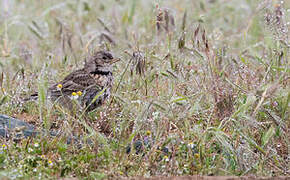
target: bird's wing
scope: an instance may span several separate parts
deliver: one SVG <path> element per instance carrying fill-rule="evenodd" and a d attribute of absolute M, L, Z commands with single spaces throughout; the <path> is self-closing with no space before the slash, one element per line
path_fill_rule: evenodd
<path fill-rule="evenodd" d="M 64 80 L 50 87 L 49 90 L 50 91 L 52 96 L 70 95 L 74 92 L 83 91 L 87 89 L 88 87 L 92 86 L 97 85 L 93 77 L 86 73 L 81 70 L 71 73 L 66 78 L 65 76 Z M 58 87 L 59 83 L 61 86 L 61 88 Z"/>

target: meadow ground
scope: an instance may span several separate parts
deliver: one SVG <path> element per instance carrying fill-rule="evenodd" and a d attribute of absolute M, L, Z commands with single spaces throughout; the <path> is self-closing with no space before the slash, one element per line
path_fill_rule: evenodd
<path fill-rule="evenodd" d="M 0 165 L 0 176 L 11 178 L 47 178 L 72 177 L 94 179 L 100 179 L 142 176 L 146 177 L 159 176 L 202 175 L 242 176 L 246 175 L 265 176 L 290 176 L 290 152 L 289 142 L 290 136 L 289 103 L 290 99 L 289 50 L 290 2 L 273 0 L 205 0 L 170 0 L 108 0 L 104 1 L 72 0 L 61 1 L 57 0 L 2 0 L 0 6 L 0 113 L 22 119 L 42 129 L 62 132 L 62 136 L 55 138 L 39 136 L 15 142 L 13 138 L 1 140 Z M 78 108 L 73 114 L 46 99 L 46 90 L 52 83 L 60 80 L 74 70 L 81 67 L 87 54 L 99 49 L 108 49 L 122 60 L 114 65 L 115 83 L 111 99 L 103 106 L 95 111 L 85 115 Z M 66 143 L 65 137 L 72 134 L 84 139 L 90 139 L 91 143 L 80 146 Z M 139 139 L 143 148 L 137 155 L 134 149 L 127 155 L 127 145 Z M 37 91 L 40 97 L 37 101 L 23 102 L 23 98 Z"/>

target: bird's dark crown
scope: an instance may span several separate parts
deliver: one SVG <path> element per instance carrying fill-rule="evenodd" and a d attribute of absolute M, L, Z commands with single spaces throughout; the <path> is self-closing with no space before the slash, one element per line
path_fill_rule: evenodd
<path fill-rule="evenodd" d="M 92 73 L 105 74 L 112 71 L 112 63 L 116 62 L 115 61 L 115 60 L 110 52 L 101 50 L 103 51 L 98 51 L 94 53 L 89 57 L 88 61 L 85 62 L 85 64 L 84 68 L 87 72 Z"/>
<path fill-rule="evenodd" d="M 106 51 L 98 51 L 94 53 L 92 57 L 96 60 L 101 60 L 105 62 L 109 62 L 114 59 L 112 54 L 110 52 Z"/>

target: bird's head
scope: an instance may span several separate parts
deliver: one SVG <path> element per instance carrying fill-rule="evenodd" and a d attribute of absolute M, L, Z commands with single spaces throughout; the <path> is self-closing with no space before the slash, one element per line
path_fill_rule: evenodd
<path fill-rule="evenodd" d="M 85 69 L 89 71 L 90 72 L 94 72 L 99 71 L 104 72 L 108 72 L 112 71 L 112 64 L 120 60 L 120 59 L 113 58 L 113 56 L 110 52 L 106 51 L 97 51 L 91 56 L 85 64 Z"/>

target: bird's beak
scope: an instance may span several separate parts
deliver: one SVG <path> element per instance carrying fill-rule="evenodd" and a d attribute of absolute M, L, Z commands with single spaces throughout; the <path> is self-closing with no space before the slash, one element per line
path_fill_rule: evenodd
<path fill-rule="evenodd" d="M 110 64 L 113 64 L 121 60 L 120 58 L 115 58 L 111 60 Z"/>

